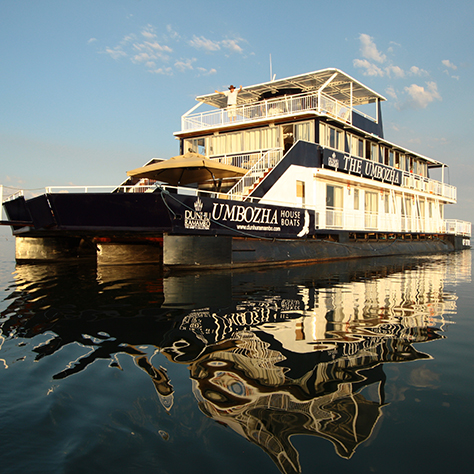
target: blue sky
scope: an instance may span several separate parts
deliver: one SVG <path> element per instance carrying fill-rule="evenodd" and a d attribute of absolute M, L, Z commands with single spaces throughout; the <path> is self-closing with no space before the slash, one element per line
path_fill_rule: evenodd
<path fill-rule="evenodd" d="M 230 83 L 245 86 L 270 80 L 270 54 L 273 74 L 280 78 L 331 67 L 339 68 L 385 96 L 383 111 L 386 139 L 449 164 L 448 180 L 458 187 L 458 205 L 448 207 L 446 216 L 474 221 L 474 166 L 472 162 L 474 101 L 474 3 L 470 0 L 331 1 L 240 1 L 235 3 L 143 0 L 0 0 L 0 184 L 13 188 L 35 189 L 50 185 L 113 185 L 125 180 L 127 170 L 140 166 L 153 157 L 168 158 L 178 153 L 178 144 L 172 133 L 180 129 L 180 117 L 195 104 L 195 96 L 227 88 Z"/>

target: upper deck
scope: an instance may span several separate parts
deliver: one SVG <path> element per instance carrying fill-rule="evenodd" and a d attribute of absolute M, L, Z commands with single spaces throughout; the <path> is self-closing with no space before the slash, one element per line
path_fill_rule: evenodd
<path fill-rule="evenodd" d="M 238 103 L 235 117 L 229 117 L 226 108 L 226 97 L 221 94 L 214 93 L 197 97 L 198 104 L 182 116 L 181 131 L 174 134 L 179 136 L 183 134 L 246 124 L 273 121 L 280 118 L 310 115 L 326 115 L 346 124 L 353 124 L 355 114 L 364 117 L 376 124 L 379 123 L 378 106 L 373 117 L 369 116 L 356 109 L 357 105 L 376 104 L 387 99 L 341 71 L 336 69 L 325 69 L 320 71 L 305 74 L 246 87 L 238 94 Z M 214 109 L 203 112 L 195 113 L 196 108 L 203 104 L 207 104 Z"/>

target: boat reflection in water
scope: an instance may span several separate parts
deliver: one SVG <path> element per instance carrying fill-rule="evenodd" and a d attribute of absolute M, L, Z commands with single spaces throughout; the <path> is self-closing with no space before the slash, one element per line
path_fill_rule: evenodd
<path fill-rule="evenodd" d="M 158 276 L 156 267 L 104 267 L 65 271 L 61 266 L 17 266 L 17 288 L 11 296 L 12 302 L 3 313 L 3 333 L 16 337 L 29 338 L 47 332 L 54 336 L 34 349 L 37 361 L 72 343 L 79 343 L 93 350 L 66 365 L 54 378 L 61 379 L 85 369 L 97 359 L 110 359 L 112 367 L 120 366 L 116 355 L 126 353 L 151 377 L 162 405 L 171 413 L 175 404 L 173 381 L 164 368 L 154 364 L 144 347 L 150 347 L 174 363 L 188 365 L 194 394 L 202 413 L 233 430 L 264 450 L 284 474 L 301 472 L 299 455 L 289 439 L 294 435 L 318 436 L 331 441 L 339 457 L 350 458 L 359 445 L 370 438 L 382 416 L 385 403 L 385 363 L 400 363 L 430 358 L 429 353 L 419 351 L 413 344 L 442 339 L 444 327 L 456 312 L 456 295 L 445 291 L 446 282 L 470 279 L 470 252 L 425 258 L 362 260 L 243 273 L 217 273 Z M 462 269 L 463 274 L 453 275 L 453 268 Z M 459 264 L 451 265 L 446 264 L 457 259 Z"/>

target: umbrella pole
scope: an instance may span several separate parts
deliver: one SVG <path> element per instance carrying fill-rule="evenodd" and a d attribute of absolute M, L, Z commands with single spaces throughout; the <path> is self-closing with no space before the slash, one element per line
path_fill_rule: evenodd
<path fill-rule="evenodd" d="M 181 171 L 180 177 L 179 177 L 177 185 L 179 186 L 181 182 L 181 180 L 183 176 L 185 170 L 184 167 Z"/>

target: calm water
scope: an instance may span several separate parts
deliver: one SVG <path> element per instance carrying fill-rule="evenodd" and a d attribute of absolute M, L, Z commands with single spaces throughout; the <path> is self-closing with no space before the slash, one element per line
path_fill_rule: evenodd
<path fill-rule="evenodd" d="M 0 331 L 0 431 L 1 435 L 0 468 L 1 473 L 82 473 L 86 472 L 169 473 L 371 473 L 422 473 L 471 472 L 474 416 L 473 393 L 474 288 L 471 279 L 472 252 L 430 257 L 369 260 L 264 271 L 163 276 L 156 266 L 98 268 L 92 264 L 14 266 L 14 238 L 0 236 Z"/>

